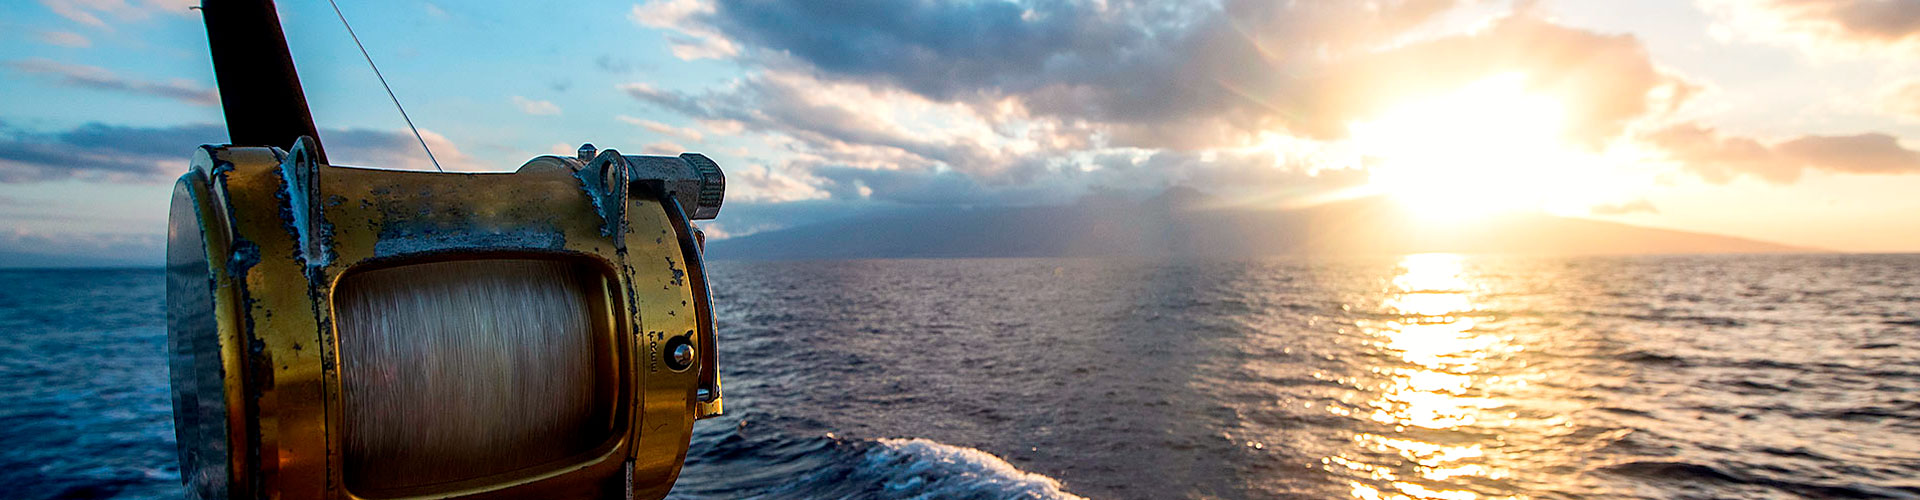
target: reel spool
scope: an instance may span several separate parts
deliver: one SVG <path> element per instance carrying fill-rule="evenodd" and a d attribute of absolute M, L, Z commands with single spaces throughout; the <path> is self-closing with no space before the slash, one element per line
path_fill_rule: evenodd
<path fill-rule="evenodd" d="M 273 147 L 202 146 L 174 189 L 168 235 L 169 350 L 182 476 L 194 498 L 374 499 L 423 498 L 660 498 L 668 492 L 684 460 L 694 420 L 721 414 L 722 403 L 699 232 L 689 221 L 715 217 L 725 192 L 719 167 L 702 155 L 630 156 L 583 147 L 581 157 L 537 157 L 511 173 L 433 173 L 330 166 L 317 159 L 313 140 L 302 136 L 289 152 Z"/>

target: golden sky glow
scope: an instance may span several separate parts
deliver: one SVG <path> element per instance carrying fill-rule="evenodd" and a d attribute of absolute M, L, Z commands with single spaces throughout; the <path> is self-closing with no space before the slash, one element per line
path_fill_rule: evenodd
<path fill-rule="evenodd" d="M 1369 165 L 1371 187 L 1400 200 L 1419 215 L 1452 220 L 1515 209 L 1538 209 L 1546 201 L 1577 189 L 1568 173 L 1586 158 L 1564 143 L 1565 123 L 1561 104 L 1553 98 L 1526 91 L 1524 74 L 1509 73 L 1483 79 L 1450 93 L 1393 107 L 1378 119 L 1351 125 L 1352 140 Z"/>

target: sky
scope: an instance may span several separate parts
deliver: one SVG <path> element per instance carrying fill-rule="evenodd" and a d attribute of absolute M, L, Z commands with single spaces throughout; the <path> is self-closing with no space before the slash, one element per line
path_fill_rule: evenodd
<path fill-rule="evenodd" d="M 1165 1 L 675 0 L 567 3 L 340 0 L 339 6 L 444 166 L 451 170 L 510 170 L 540 154 L 569 154 L 583 141 L 631 154 L 706 153 L 729 174 L 727 204 L 708 232 L 722 238 L 903 207 L 1063 205 L 1094 195 L 1150 195 L 1179 185 L 1207 192 L 1223 207 L 1284 209 L 1379 195 L 1433 220 L 1464 224 L 1489 214 L 1526 211 L 1726 235 L 1846 252 L 1920 252 L 1920 0 Z M 195 145 L 227 140 L 195 0 L 22 0 L 0 6 L 0 251 L 159 261 L 171 183 L 186 168 Z M 335 164 L 421 169 L 432 168 L 328 3 L 281 1 L 279 11 L 324 144 Z"/>

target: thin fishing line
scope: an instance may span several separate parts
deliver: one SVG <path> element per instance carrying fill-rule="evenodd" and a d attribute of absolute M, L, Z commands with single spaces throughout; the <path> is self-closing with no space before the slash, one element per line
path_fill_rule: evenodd
<path fill-rule="evenodd" d="M 354 32 L 338 6 L 336 0 L 328 0 L 333 9 L 354 42 L 388 94 L 390 98 L 420 144 L 437 171 L 444 172 L 444 168 L 438 163 L 417 127 L 413 123 L 404 108 L 379 70 L 367 50 Z"/>

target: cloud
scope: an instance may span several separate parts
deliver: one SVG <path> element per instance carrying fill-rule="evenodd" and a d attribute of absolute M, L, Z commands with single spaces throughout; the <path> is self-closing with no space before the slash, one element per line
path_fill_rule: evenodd
<path fill-rule="evenodd" d="M 109 180 L 135 182 L 157 182 L 186 170 L 194 145 L 224 141 L 225 129 L 217 125 L 193 125 L 158 128 L 125 127 L 91 123 L 68 131 L 51 134 L 13 132 L 0 139 L 0 182 L 16 183 L 78 178 L 101 178 Z"/>
<path fill-rule="evenodd" d="M 407 170 L 434 170 L 434 165 L 420 149 L 420 139 L 432 149 L 434 158 L 446 171 L 511 171 L 521 165 L 498 165 L 481 163 L 467 154 L 446 137 L 431 130 L 420 129 L 421 138 L 416 138 L 408 130 L 333 129 L 319 131 L 330 163 L 337 165 L 348 165 Z"/>
<path fill-rule="evenodd" d="M 962 170 L 970 174 L 989 175 L 1001 169 L 1003 154 L 993 149 L 1004 140 L 968 106 L 936 102 L 912 94 L 849 83 L 827 82 L 803 74 L 770 72 L 751 77 L 730 88 L 696 94 L 667 91 L 643 84 L 629 84 L 621 87 L 630 97 L 697 119 L 721 123 L 738 123 L 743 130 L 784 135 L 802 152 L 823 155 L 834 161 L 879 169 L 925 169 L 940 166 Z"/>
<path fill-rule="evenodd" d="M 741 133 L 744 129 L 744 124 L 737 121 L 727 120 L 697 120 L 697 123 L 711 133 L 722 135 L 732 135 Z"/>
<path fill-rule="evenodd" d="M 1463 87 L 1493 75 L 1516 74 L 1524 76 L 1527 91 L 1556 100 L 1563 108 L 1567 125 L 1565 140 L 1597 149 L 1620 135 L 1630 123 L 1647 116 L 1673 109 L 1697 90 L 1695 86 L 1656 67 L 1639 40 L 1630 35 L 1605 35 L 1559 25 L 1525 14 L 1515 14 L 1498 20 L 1478 32 L 1411 44 L 1360 56 L 1332 65 L 1315 84 L 1305 86 L 1307 98 L 1293 107 L 1306 118 L 1293 120 L 1310 134 L 1324 137 L 1338 135 L 1347 123 L 1389 110 L 1409 99 L 1421 99 Z"/>
<path fill-rule="evenodd" d="M 659 134 L 674 137 L 693 142 L 701 142 L 705 136 L 699 131 L 694 129 L 677 127 L 653 121 L 625 115 L 617 115 L 615 119 L 629 124 L 638 126 L 649 131 Z"/>
<path fill-rule="evenodd" d="M 815 186 L 817 181 L 802 178 L 791 172 L 773 169 L 757 164 L 748 164 L 741 166 L 729 166 L 726 171 L 728 182 L 727 198 L 729 203 L 740 202 L 754 203 L 775 202 L 788 202 L 829 197 L 827 192 Z"/>
<path fill-rule="evenodd" d="M 601 70 L 609 73 L 618 74 L 624 74 L 634 72 L 634 64 L 623 58 L 617 58 L 611 55 L 602 55 L 595 58 L 595 66 Z"/>
<path fill-rule="evenodd" d="M 105 12 L 115 12 L 119 10 L 111 8 L 116 4 L 121 7 L 126 7 L 125 1 L 82 1 L 42 0 L 42 4 L 48 8 L 56 14 L 78 23 L 101 28 L 108 28 L 107 23 L 94 15 L 93 10 L 97 10 Z"/>
<path fill-rule="evenodd" d="M 1102 142 L 1109 146 L 1193 150 L 1248 146 L 1268 132 L 1279 131 L 1326 140 L 1342 139 L 1349 124 L 1375 116 L 1393 105 L 1439 93 L 1499 74 L 1524 73 L 1532 90 L 1568 104 L 1569 140 L 1596 147 L 1618 136 L 1628 123 L 1649 113 L 1670 111 L 1696 88 L 1656 68 L 1636 38 L 1563 27 L 1526 14 L 1509 15 L 1471 33 L 1406 41 L 1395 36 L 1458 4 L 1452 1 L 1350 2 L 1227 2 L 1217 9 L 1181 3 L 1045 4 L 856 1 L 825 8 L 815 3 L 722 0 L 708 7 L 683 0 L 683 24 L 715 26 L 762 53 L 750 57 L 776 74 L 805 74 L 824 82 L 904 91 L 928 100 L 969 105 L 998 125 L 1011 119 L 1048 126 L 1062 146 Z M 749 81 L 737 94 L 753 94 L 775 79 Z M 701 106 L 722 94 L 707 94 Z"/>
<path fill-rule="evenodd" d="M 1670 112 L 1698 88 L 1654 66 L 1638 39 L 1561 26 L 1524 13 L 1498 17 L 1467 33 L 1409 38 L 1400 35 L 1461 2 L 1417 0 L 1373 3 L 1229 1 L 1217 6 L 1177 2 L 1053 3 L 854 1 L 831 4 L 734 0 L 711 3 L 684 0 L 648 5 L 676 27 L 728 34 L 751 72 L 724 86 L 686 93 L 636 82 L 620 88 L 635 99 L 700 121 L 767 138 L 780 158 L 762 163 L 842 199 L 867 198 L 913 203 L 1029 199 L 1034 191 L 1054 200 L 1078 195 L 1062 191 L 1104 184 L 1108 172 L 1127 171 L 1150 190 L 1231 169 L 1244 179 L 1208 178 L 1206 184 L 1280 190 L 1322 168 L 1263 148 L 1277 134 L 1318 142 L 1343 141 L 1350 123 L 1376 117 L 1399 103 L 1431 97 L 1498 75 L 1525 73 L 1527 89 L 1566 104 L 1568 141 L 1599 149 L 1644 117 Z M 937 185 L 966 194 L 942 198 L 919 189 Z"/>
<path fill-rule="evenodd" d="M 673 156 L 689 150 L 687 148 L 676 143 L 662 141 L 644 145 L 639 153 L 649 155 L 660 155 Z"/>
<path fill-rule="evenodd" d="M 1387 2 L 1280 2 L 1228 1 L 1216 9 L 1200 4 L 1150 2 L 1017 4 L 1003 2 L 855 1 L 824 8 L 817 3 L 719 0 L 710 12 L 693 8 L 688 23 L 709 23 L 770 55 L 768 65 L 780 68 L 788 60 L 833 78 L 897 86 L 930 99 L 992 103 L 1010 97 L 1036 115 L 1094 123 L 1114 145 L 1192 149 L 1242 145 L 1264 131 L 1281 130 L 1324 138 L 1340 138 L 1347 124 L 1376 114 L 1386 106 L 1503 73 L 1528 73 L 1536 91 L 1567 98 L 1575 123 L 1569 133 L 1590 144 L 1618 135 L 1624 122 L 1650 110 L 1650 92 L 1685 84 L 1655 68 L 1637 39 L 1623 35 L 1602 35 L 1554 24 L 1525 13 L 1506 16 L 1473 33 L 1407 41 L 1398 36 L 1461 2 L 1430 0 Z"/>
<path fill-rule="evenodd" d="M 1910 79 L 1895 83 L 1887 88 L 1883 97 L 1886 109 L 1895 115 L 1913 119 L 1920 120 L 1920 79 Z"/>
<path fill-rule="evenodd" d="M 1920 174 L 1920 152 L 1904 148 L 1895 137 L 1880 132 L 1841 136 L 1807 135 L 1770 144 L 1750 138 L 1725 135 L 1713 129 L 1694 123 L 1677 125 L 1648 134 L 1647 141 L 1664 152 L 1668 158 L 1679 162 L 1684 169 L 1709 182 L 1723 184 L 1742 176 L 1753 176 L 1772 183 L 1785 184 L 1797 181 L 1806 169 L 1855 174 Z"/>
<path fill-rule="evenodd" d="M 1349 187 L 1365 174 L 1337 183 L 1314 175 L 1323 168 L 1262 146 L 1275 132 L 1338 141 L 1349 123 L 1381 112 L 1377 102 L 1425 98 L 1425 88 L 1385 86 L 1371 79 L 1407 80 L 1434 77 L 1443 85 L 1460 85 L 1523 69 L 1555 74 L 1527 80 L 1537 91 L 1572 98 L 1575 139 L 1597 143 L 1613 138 L 1635 118 L 1672 109 L 1693 87 L 1656 69 L 1633 37 L 1598 35 L 1523 16 L 1506 17 L 1475 32 L 1375 47 L 1368 42 L 1414 25 L 1456 2 L 1383 3 L 1378 9 L 1335 1 L 1297 8 L 1234 1 L 1218 12 L 1175 3 L 1152 13 L 1135 3 L 1104 10 L 1095 5 L 1047 4 L 1029 11 L 1001 3 L 849 2 L 835 5 L 721 2 L 712 8 L 687 8 L 686 23 L 716 25 L 759 53 L 742 55 L 758 69 L 723 87 L 685 93 L 636 82 L 620 87 L 632 98 L 713 126 L 716 134 L 760 134 L 771 146 L 760 164 L 816 189 L 769 186 L 778 198 L 827 197 L 913 203 L 983 204 L 1072 200 L 1094 186 L 1121 186 L 1150 191 L 1188 183 L 1224 190 L 1268 191 L 1250 198 L 1300 195 L 1301 187 Z M 1321 52 L 1331 47 L 1343 57 L 1301 57 L 1296 65 L 1280 51 Z M 1331 30 L 1327 22 L 1360 19 Z M 1287 41 L 1311 41 L 1294 50 Z"/>
<path fill-rule="evenodd" d="M 948 98 L 985 88 L 1024 91 L 1061 80 L 1056 77 L 1090 63 L 1120 64 L 1119 52 L 1145 43 L 1144 33 L 1100 12 L 1100 7 L 1093 3 L 1045 2 L 1031 8 L 1011 2 L 965 2 L 862 0 L 827 5 L 810 2 L 722 1 L 687 11 L 680 24 L 713 24 L 751 44 L 787 54 L 832 74 L 884 79 L 933 98 Z M 1072 69 L 1050 70 L 1046 63 L 1053 59 Z"/>
<path fill-rule="evenodd" d="M 959 103 L 942 103 L 903 90 L 821 80 L 802 74 L 765 72 L 725 88 L 701 93 L 671 92 L 640 83 L 621 87 L 634 99 L 695 118 L 704 126 L 731 134 L 758 133 L 770 146 L 772 159 L 747 157 L 769 172 L 761 178 L 730 179 L 730 186 L 751 186 L 758 199 L 790 201 L 826 197 L 842 200 L 871 200 L 905 204 L 1033 204 L 1070 202 L 1095 185 L 1155 192 L 1171 185 L 1195 184 L 1213 187 L 1216 191 L 1269 190 L 1311 181 L 1306 165 L 1265 149 L 1248 152 L 1183 152 L 1094 147 L 1054 119 L 1024 116 L 1017 106 L 984 109 Z"/>
<path fill-rule="evenodd" d="M 41 58 L 7 61 L 4 66 L 21 73 L 44 75 L 55 79 L 59 84 L 67 86 L 167 98 L 195 105 L 210 106 L 220 103 L 217 91 L 187 80 L 174 80 L 163 82 L 152 82 L 124 78 L 107 69 L 99 67 L 65 63 Z"/>
<path fill-rule="evenodd" d="M 635 5 L 629 13 L 629 19 L 638 25 L 669 32 L 666 37 L 671 52 L 677 59 L 688 60 L 727 58 L 740 54 L 740 49 L 732 41 L 707 24 L 695 21 L 696 17 L 713 14 L 712 4 L 699 0 L 654 0 L 645 4 Z"/>
<path fill-rule="evenodd" d="M 69 130 L 51 133 L 37 133 L 0 128 L 0 183 L 21 183 L 76 179 L 92 179 L 112 182 L 147 183 L 167 181 L 186 171 L 196 145 L 226 143 L 226 130 L 219 124 L 198 124 L 163 127 L 138 127 L 89 123 Z M 322 139 L 330 160 L 335 163 L 399 169 L 432 170 L 414 137 L 409 132 L 349 129 L 321 131 Z M 477 164 L 444 137 L 423 129 L 422 134 L 444 166 L 453 171 L 508 170 L 518 165 L 487 168 Z"/>
<path fill-rule="evenodd" d="M 1339 150 L 1352 146 L 1349 129 L 1415 103 L 1441 98 L 1490 79 L 1516 75 L 1525 93 L 1556 103 L 1563 143 L 1598 153 L 1620 144 L 1652 143 L 1682 168 L 1718 183 L 1748 174 L 1773 182 L 1792 182 L 1805 168 L 1854 173 L 1903 173 L 1906 149 L 1884 133 L 1839 137 L 1809 136 L 1770 144 L 1700 128 L 1666 127 L 1705 87 L 1655 63 L 1640 38 L 1562 25 L 1523 5 L 1454 29 L 1466 0 L 1315 1 L 939 2 L 928 0 L 850 0 L 831 3 L 769 0 L 662 0 L 634 8 L 633 20 L 663 30 L 681 58 L 728 58 L 745 67 L 745 76 L 714 87 L 684 91 L 635 82 L 619 88 L 637 101 L 693 119 L 712 134 L 749 137 L 763 144 L 741 159 L 769 172 L 754 188 L 761 199 L 918 204 L 1029 204 L 1074 199 L 1094 189 L 1159 190 L 1191 185 L 1236 200 L 1321 200 L 1365 182 L 1367 163 Z M 1623 204 L 1599 209 L 1641 210 L 1646 207 Z"/>
<path fill-rule="evenodd" d="M 74 48 L 84 48 L 91 47 L 92 43 L 90 39 L 80 34 L 68 31 L 42 31 L 38 33 L 37 38 L 42 42 L 51 45 Z"/>
<path fill-rule="evenodd" d="M 1723 29 L 1753 39 L 1803 44 L 1811 48 L 1869 48 L 1903 50 L 1920 50 L 1920 0 L 1701 0 L 1702 6 L 1721 20 Z"/>
<path fill-rule="evenodd" d="M 556 104 L 550 101 L 529 99 L 521 96 L 516 95 L 511 97 L 512 103 L 525 113 L 532 115 L 558 115 L 562 112 L 560 107 Z"/>
<path fill-rule="evenodd" d="M 1647 199 L 1638 198 L 1627 202 L 1595 205 L 1589 208 L 1589 212 L 1594 215 L 1627 215 L 1640 213 L 1653 214 L 1660 213 L 1657 207 Z"/>
<path fill-rule="evenodd" d="M 112 28 L 102 16 L 124 21 L 134 21 L 146 19 L 156 12 L 162 12 L 180 15 L 192 15 L 191 8 L 198 5 L 198 0 L 149 0 L 130 2 L 123 0 L 41 0 L 41 4 L 56 14 L 77 23 L 97 28 L 111 30 Z"/>

